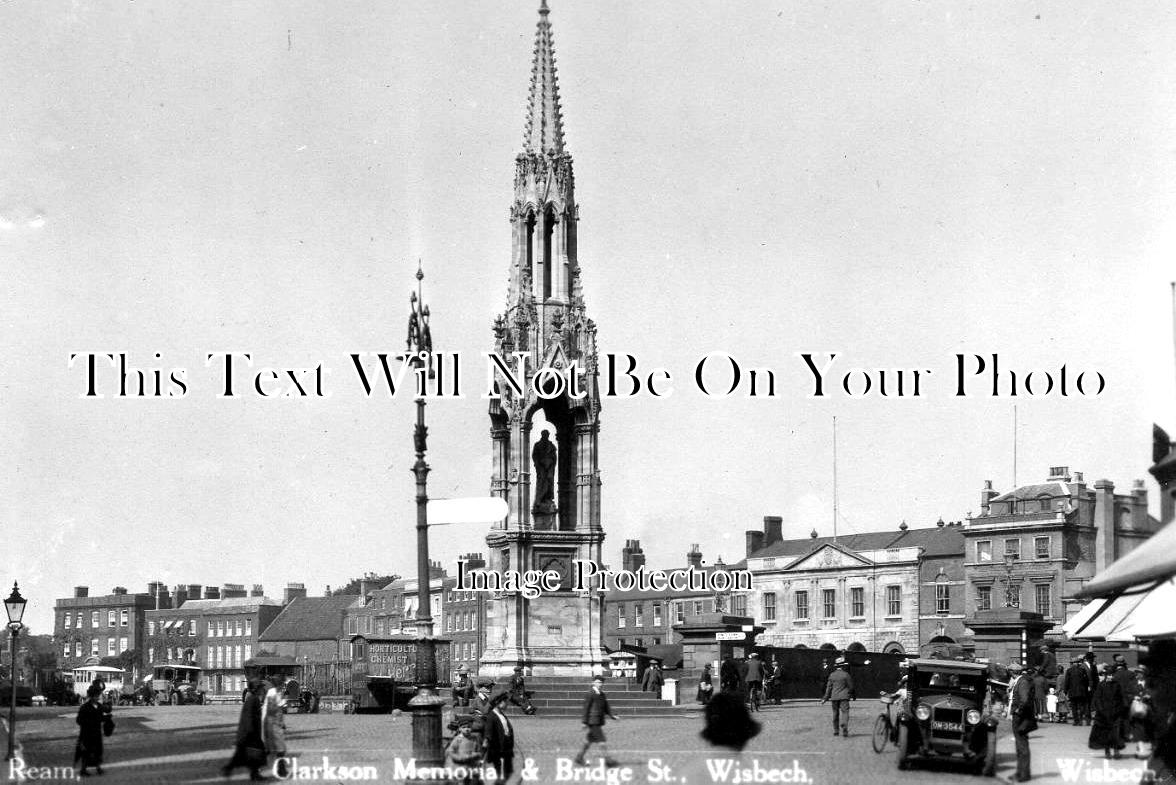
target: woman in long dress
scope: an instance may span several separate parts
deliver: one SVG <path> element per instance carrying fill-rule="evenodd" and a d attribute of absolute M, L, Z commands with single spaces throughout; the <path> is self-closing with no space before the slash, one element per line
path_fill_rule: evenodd
<path fill-rule="evenodd" d="M 1093 719 L 1088 745 L 1092 749 L 1103 749 L 1107 757 L 1120 758 L 1120 751 L 1125 745 L 1120 736 L 1119 729 L 1125 713 L 1124 700 L 1122 688 L 1111 676 L 1110 668 L 1104 663 L 1099 666 L 1099 680 L 1092 695 L 1091 708 Z"/>
<path fill-rule="evenodd" d="M 104 749 L 103 741 L 103 727 L 111 710 L 102 704 L 103 686 L 92 684 L 87 691 L 87 699 L 80 707 L 76 720 L 79 730 L 74 759 L 75 764 L 80 763 L 79 776 L 89 776 L 88 767 L 94 767 L 97 774 L 101 775 Z"/>
<path fill-rule="evenodd" d="M 263 740 L 267 752 L 274 757 L 274 772 L 280 778 L 285 778 L 288 761 L 286 759 L 287 754 L 285 713 L 286 705 L 285 688 L 286 678 L 280 675 L 273 677 L 273 683 L 266 691 L 262 709 Z"/>

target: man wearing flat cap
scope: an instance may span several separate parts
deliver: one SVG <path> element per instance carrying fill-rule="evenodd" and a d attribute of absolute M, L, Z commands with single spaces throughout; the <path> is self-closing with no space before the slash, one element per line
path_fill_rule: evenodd
<path fill-rule="evenodd" d="M 1013 662 L 1007 666 L 1012 679 L 1009 686 L 1009 714 L 1014 738 L 1017 761 L 1017 770 L 1013 781 L 1024 782 L 1031 779 L 1029 737 L 1029 733 L 1037 729 L 1036 714 L 1036 703 L 1032 679 L 1025 676 L 1023 666 L 1018 662 Z"/>

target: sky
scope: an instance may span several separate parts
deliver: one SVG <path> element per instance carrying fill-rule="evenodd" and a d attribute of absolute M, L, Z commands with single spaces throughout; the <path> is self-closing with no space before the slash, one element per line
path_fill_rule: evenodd
<path fill-rule="evenodd" d="M 625 539 L 640 539 L 651 566 L 681 566 L 695 541 L 708 561 L 743 557 L 744 531 L 781 514 L 786 537 L 832 533 L 836 501 L 839 532 L 929 526 L 976 512 L 985 479 L 1004 489 L 1044 479 L 1050 466 L 1065 465 L 1125 490 L 1148 476 L 1153 421 L 1176 431 L 1171 281 L 1176 278 L 1176 12 L 1168 3 L 1052 2 L 567 2 L 550 2 L 567 145 L 575 159 L 582 283 L 602 353 L 633 354 L 644 372 L 662 366 L 674 376 L 673 395 L 605 398 L 600 439 L 605 559 L 617 564 Z M 224 2 L 211 6 L 150 0 L 46 2 L 0 5 L 0 78 L 5 98 L 0 131 L 0 431 L 0 582 L 19 581 L 33 632 L 50 631 L 53 603 L 81 584 L 102 595 L 117 585 L 259 583 L 274 597 L 292 580 L 316 593 L 366 572 L 415 574 L 412 398 L 365 397 L 348 355 L 401 350 L 418 260 L 436 348 L 463 355 L 465 397 L 428 403 L 431 497 L 486 496 L 490 483 L 490 442 L 482 360 L 507 294 L 514 159 L 522 139 L 538 3 Z M 325 397 L 258 397 L 240 365 L 236 396 L 224 399 L 208 353 L 251 352 L 255 370 L 323 367 Z M 692 383 L 696 362 L 713 351 L 778 374 L 775 397 L 706 397 Z M 110 363 L 97 366 L 98 397 L 86 397 L 86 366 L 69 355 L 112 352 L 153 376 L 185 368 L 185 396 L 120 397 Z M 839 376 L 850 369 L 924 370 L 920 397 L 844 394 Z M 484 525 L 436 528 L 430 553 L 451 569 L 458 554 L 484 550 Z M 1010 373 L 1059 376 L 1066 366 L 1070 393 L 1012 397 Z M 837 354 L 825 395 L 816 399 L 801 353 Z M 997 354 L 1000 380 L 971 375 L 973 356 Z M 1074 377 L 1105 378 L 1101 395 L 1075 395 Z M 956 396 L 955 354 L 968 357 L 966 397 Z"/>

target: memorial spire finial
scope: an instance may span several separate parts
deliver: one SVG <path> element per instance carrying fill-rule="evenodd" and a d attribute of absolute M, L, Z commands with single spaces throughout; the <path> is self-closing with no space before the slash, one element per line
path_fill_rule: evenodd
<path fill-rule="evenodd" d="M 551 25 L 548 18 L 550 11 L 545 0 L 541 0 L 535 40 L 531 82 L 524 139 L 524 152 L 562 154 L 564 150 L 562 119 L 560 108 Z"/>

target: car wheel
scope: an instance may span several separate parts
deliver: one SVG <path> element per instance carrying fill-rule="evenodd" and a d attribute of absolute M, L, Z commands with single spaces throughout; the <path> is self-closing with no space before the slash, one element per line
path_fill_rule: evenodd
<path fill-rule="evenodd" d="M 996 733 L 993 729 L 987 732 L 987 743 L 982 770 L 982 774 L 987 777 L 994 777 L 996 772 Z"/>
<path fill-rule="evenodd" d="M 897 745 L 896 761 L 898 770 L 903 770 L 907 768 L 909 760 L 908 752 L 909 734 L 909 727 L 904 723 L 900 723 L 898 729 L 896 747 Z"/>

